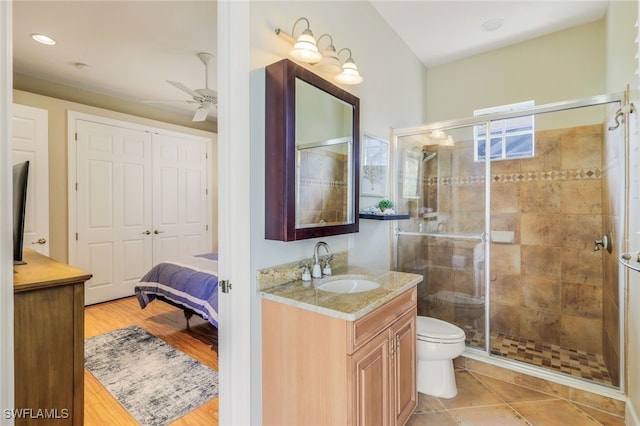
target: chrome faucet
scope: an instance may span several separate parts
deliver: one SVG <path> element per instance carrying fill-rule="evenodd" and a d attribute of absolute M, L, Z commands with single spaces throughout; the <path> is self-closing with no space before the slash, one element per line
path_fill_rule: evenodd
<path fill-rule="evenodd" d="M 318 278 L 322 277 L 323 273 L 326 275 L 331 275 L 332 271 L 329 262 L 334 257 L 327 243 L 321 241 L 315 244 L 314 251 L 314 264 L 312 270 L 312 278 Z M 323 246 L 328 256 L 325 262 L 324 269 L 321 269 L 319 254 L 319 248 Z"/>

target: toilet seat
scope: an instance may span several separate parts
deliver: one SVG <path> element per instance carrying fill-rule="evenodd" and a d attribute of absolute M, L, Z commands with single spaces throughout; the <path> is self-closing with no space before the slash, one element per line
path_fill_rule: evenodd
<path fill-rule="evenodd" d="M 465 341 L 465 334 L 462 329 L 452 324 L 435 318 L 419 316 L 417 318 L 417 339 L 421 341 L 436 343 L 440 343 L 449 344 L 463 342 Z"/>

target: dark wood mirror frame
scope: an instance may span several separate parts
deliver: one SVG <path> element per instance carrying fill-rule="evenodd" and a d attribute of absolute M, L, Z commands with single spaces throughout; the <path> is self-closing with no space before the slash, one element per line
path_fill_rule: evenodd
<path fill-rule="evenodd" d="M 284 59 L 266 67 L 265 158 L 265 239 L 291 241 L 358 232 L 360 140 L 359 121 L 359 98 L 331 83 L 307 69 L 287 59 Z M 352 223 L 344 224 L 296 228 L 296 139 L 295 118 L 296 78 L 301 80 L 323 91 L 348 104 L 353 108 L 353 149 L 351 163 L 351 181 L 347 183 L 352 186 Z"/>

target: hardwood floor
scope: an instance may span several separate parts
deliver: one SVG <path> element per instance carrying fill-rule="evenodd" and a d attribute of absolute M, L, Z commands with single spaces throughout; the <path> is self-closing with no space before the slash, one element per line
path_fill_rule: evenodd
<path fill-rule="evenodd" d="M 134 296 L 113 301 L 85 307 L 85 338 L 90 337 L 121 328 L 136 324 L 213 369 L 218 370 L 217 339 L 217 331 L 206 321 L 194 315 L 190 320 L 190 330 L 186 330 L 186 321 L 182 311 L 164 302 L 154 301 L 142 310 Z M 84 377 L 84 425 L 89 426 L 118 425 L 138 425 L 135 420 L 85 368 Z M 172 423 L 171 426 L 205 425 L 218 425 L 218 397 L 192 412 Z"/>

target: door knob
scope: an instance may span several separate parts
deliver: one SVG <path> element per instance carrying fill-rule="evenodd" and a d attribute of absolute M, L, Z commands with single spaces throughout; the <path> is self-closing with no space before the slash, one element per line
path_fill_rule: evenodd
<path fill-rule="evenodd" d="M 142 231 L 142 235 L 149 235 L 152 233 L 148 230 L 147 230 L 143 232 Z"/>
<path fill-rule="evenodd" d="M 46 244 L 47 240 L 44 238 L 40 238 L 36 241 L 32 242 L 32 244 L 39 244 L 41 245 Z"/>
<path fill-rule="evenodd" d="M 154 234 L 159 234 L 164 233 L 164 231 L 160 231 L 156 229 L 155 231 L 154 229 Z"/>

